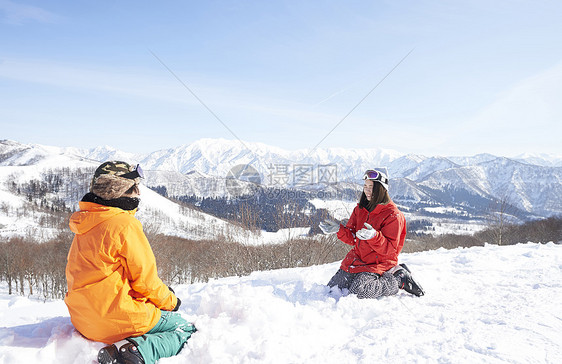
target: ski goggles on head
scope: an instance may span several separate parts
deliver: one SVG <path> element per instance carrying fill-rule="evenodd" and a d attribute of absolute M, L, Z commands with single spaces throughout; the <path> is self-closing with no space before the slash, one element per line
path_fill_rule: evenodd
<path fill-rule="evenodd" d="M 367 170 L 364 175 L 363 179 L 366 180 L 370 180 L 377 181 L 383 184 L 383 186 L 387 186 L 388 184 L 388 178 L 382 173 L 378 171 L 374 170 Z"/>
<path fill-rule="evenodd" d="M 129 179 L 144 178 L 144 173 L 142 169 L 138 163 L 137 165 L 133 171 L 119 176 L 120 177 Z"/>

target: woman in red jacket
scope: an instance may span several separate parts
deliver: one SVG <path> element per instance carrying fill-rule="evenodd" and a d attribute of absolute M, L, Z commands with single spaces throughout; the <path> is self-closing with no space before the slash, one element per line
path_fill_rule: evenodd
<path fill-rule="evenodd" d="M 373 298 L 396 294 L 400 288 L 419 297 L 425 293 L 420 285 L 415 282 L 405 264 L 398 265 L 398 256 L 403 247 L 406 234 L 406 222 L 404 216 L 390 198 L 388 192 L 388 177 L 380 171 L 374 170 L 366 170 L 364 177 L 364 187 L 359 203 L 354 209 L 346 225 L 340 225 L 327 221 L 319 225 L 325 233 L 332 233 L 337 231 L 338 238 L 345 243 L 353 246 L 342 262 L 339 270 L 328 283 L 329 287 L 345 288 L 360 298 Z"/>

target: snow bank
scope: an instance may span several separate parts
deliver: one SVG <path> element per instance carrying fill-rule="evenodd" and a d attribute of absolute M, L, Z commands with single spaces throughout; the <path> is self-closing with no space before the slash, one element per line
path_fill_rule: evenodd
<path fill-rule="evenodd" d="M 374 300 L 363 300 L 329 291 L 324 285 L 338 268 L 338 263 L 305 268 L 258 272 L 246 277 L 232 277 L 203 283 L 174 287 L 184 303 L 180 310 L 186 319 L 194 321 L 198 329 L 179 356 L 160 360 L 162 364 L 183 363 L 354 363 L 378 362 L 531 363 L 562 363 L 562 273 L 562 246 L 551 243 L 544 245 L 529 243 L 504 247 L 492 246 L 403 254 L 402 261 L 407 263 L 426 291 L 426 296 L 418 298 L 401 291 L 398 295 Z M 23 297 L 7 296 L 4 284 L 0 298 L 0 363 L 88 363 L 94 361 L 101 344 L 85 340 L 73 329 L 63 301 L 44 302 Z"/>

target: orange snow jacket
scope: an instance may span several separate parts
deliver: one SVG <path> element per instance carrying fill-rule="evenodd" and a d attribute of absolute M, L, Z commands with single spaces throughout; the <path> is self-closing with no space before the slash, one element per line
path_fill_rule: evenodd
<path fill-rule="evenodd" d="M 358 204 L 354 209 L 350 218 L 346 226 L 340 225 L 340 229 L 337 234 L 338 238 L 343 242 L 353 246 L 342 262 L 340 268 L 345 271 L 350 273 L 369 272 L 381 274 L 390 269 L 398 264 L 398 256 L 402 249 L 404 244 L 406 233 L 406 222 L 404 216 L 391 200 L 387 205 L 380 204 L 371 212 Z M 372 239 L 366 240 L 361 240 L 355 236 L 356 232 L 364 228 L 364 223 L 368 223 L 376 230 L 376 234 Z"/>
<path fill-rule="evenodd" d="M 88 202 L 79 202 L 80 210 L 72 215 L 70 221 L 70 228 L 75 234 L 68 256 L 66 275 L 68 290 L 65 300 L 74 327 L 87 338 L 109 344 L 131 336 L 139 336 L 146 333 L 156 325 L 160 318 L 160 309 L 170 311 L 174 309 L 177 303 L 177 298 L 161 280 L 158 276 L 154 255 L 140 223 L 134 216 L 136 210 L 129 211 Z"/>

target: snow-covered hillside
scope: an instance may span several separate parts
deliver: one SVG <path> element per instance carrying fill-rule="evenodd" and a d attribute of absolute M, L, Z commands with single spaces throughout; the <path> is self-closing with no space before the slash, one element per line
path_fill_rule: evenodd
<path fill-rule="evenodd" d="M 99 163 L 94 160 L 78 155 L 85 152 L 72 148 L 62 148 L 43 146 L 29 146 L 3 140 L 0 144 L 0 238 L 9 238 L 14 236 L 25 237 L 30 236 L 41 242 L 52 239 L 60 233 L 61 226 L 45 226 L 44 221 L 48 219 L 49 213 L 30 205 L 40 203 L 34 199 L 32 202 L 13 191 L 12 184 L 24 184 L 32 181 L 40 183 L 48 176 L 57 176 L 65 180 L 63 184 L 69 183 L 70 179 L 78 179 L 64 191 L 48 191 L 44 196 L 46 200 L 59 199 L 74 211 L 78 209 L 78 201 L 87 190 L 91 175 Z M 251 232 L 240 226 L 194 209 L 180 206 L 146 187 L 141 184 L 141 203 L 137 216 L 143 224 L 146 231 L 156 234 L 172 235 L 195 240 L 210 239 L 222 236 L 230 240 L 248 244 L 278 243 L 285 241 L 288 235 L 296 236 L 307 232 L 302 229 L 269 233 L 263 231 Z M 127 159 L 135 156 L 114 150 L 110 154 L 107 147 L 101 147 L 90 151 L 95 157 Z M 67 229 L 67 219 L 63 227 Z"/>
<path fill-rule="evenodd" d="M 419 298 L 400 291 L 398 295 L 374 300 L 361 300 L 338 291 L 330 292 L 324 285 L 338 268 L 338 263 L 320 266 L 253 273 L 246 277 L 233 277 L 174 287 L 183 303 L 179 310 L 185 318 L 194 322 L 199 329 L 177 357 L 161 359 L 160 363 L 404 363 L 562 363 L 562 245 L 526 243 L 513 246 L 491 246 L 401 254 L 401 260 L 407 263 L 427 293 Z M 95 361 L 97 351 L 104 345 L 85 339 L 73 329 L 64 303 L 60 301 L 43 302 L 34 298 L 7 295 L 5 285 L 0 296 L 0 362 L 13 364 L 24 363 L 90 363 Z"/>
<path fill-rule="evenodd" d="M 485 154 L 468 157 L 429 157 L 421 155 L 407 155 L 383 149 L 346 149 L 336 148 L 289 151 L 263 144 L 219 139 L 202 139 L 191 144 L 141 155 L 124 152 L 108 146 L 86 149 L 22 144 L 11 141 L 0 141 L 0 205 L 4 210 L 25 209 L 22 196 L 14 196 L 10 188 L 11 183 L 42 179 L 47 174 L 58 168 L 67 168 L 73 174 L 79 169 L 92 171 L 101 161 L 119 159 L 141 164 L 147 173 L 144 184 L 176 197 L 187 196 L 222 198 L 236 196 L 229 182 L 233 181 L 243 189 L 257 186 L 275 188 L 297 187 L 315 195 L 309 199 L 317 206 L 324 206 L 334 216 L 343 218 L 341 206 L 357 202 L 353 191 L 359 191 L 363 170 L 375 166 L 387 166 L 391 177 L 390 186 L 391 197 L 413 221 L 428 221 L 435 226 L 446 218 L 449 225 L 469 224 L 468 232 L 483 225 L 498 205 L 507 204 L 505 212 L 513 222 L 562 215 L 562 169 L 556 156 L 521 155 L 517 160 Z M 181 217 L 180 207 L 163 198 L 153 197 L 149 191 L 144 195 L 152 201 L 145 205 L 145 212 L 158 212 L 154 214 L 140 213 L 138 217 L 149 225 L 156 226 L 163 232 L 183 237 L 203 239 L 228 233 L 234 236 L 244 236 L 237 226 L 223 222 L 216 223 L 219 228 L 210 232 L 199 223 L 213 219 L 194 210 L 187 212 L 196 219 Z M 36 230 L 37 216 L 25 217 L 0 214 L 0 235 L 8 236 L 16 231 Z M 76 206 L 78 189 L 75 185 L 69 193 L 50 193 L 47 199 L 61 199 L 69 206 Z M 232 172 L 237 166 L 251 166 L 259 182 L 246 180 Z M 56 230 L 43 229 L 38 235 L 47 237 L 56 234 Z M 253 241 L 259 241 L 266 236 L 260 236 Z"/>

